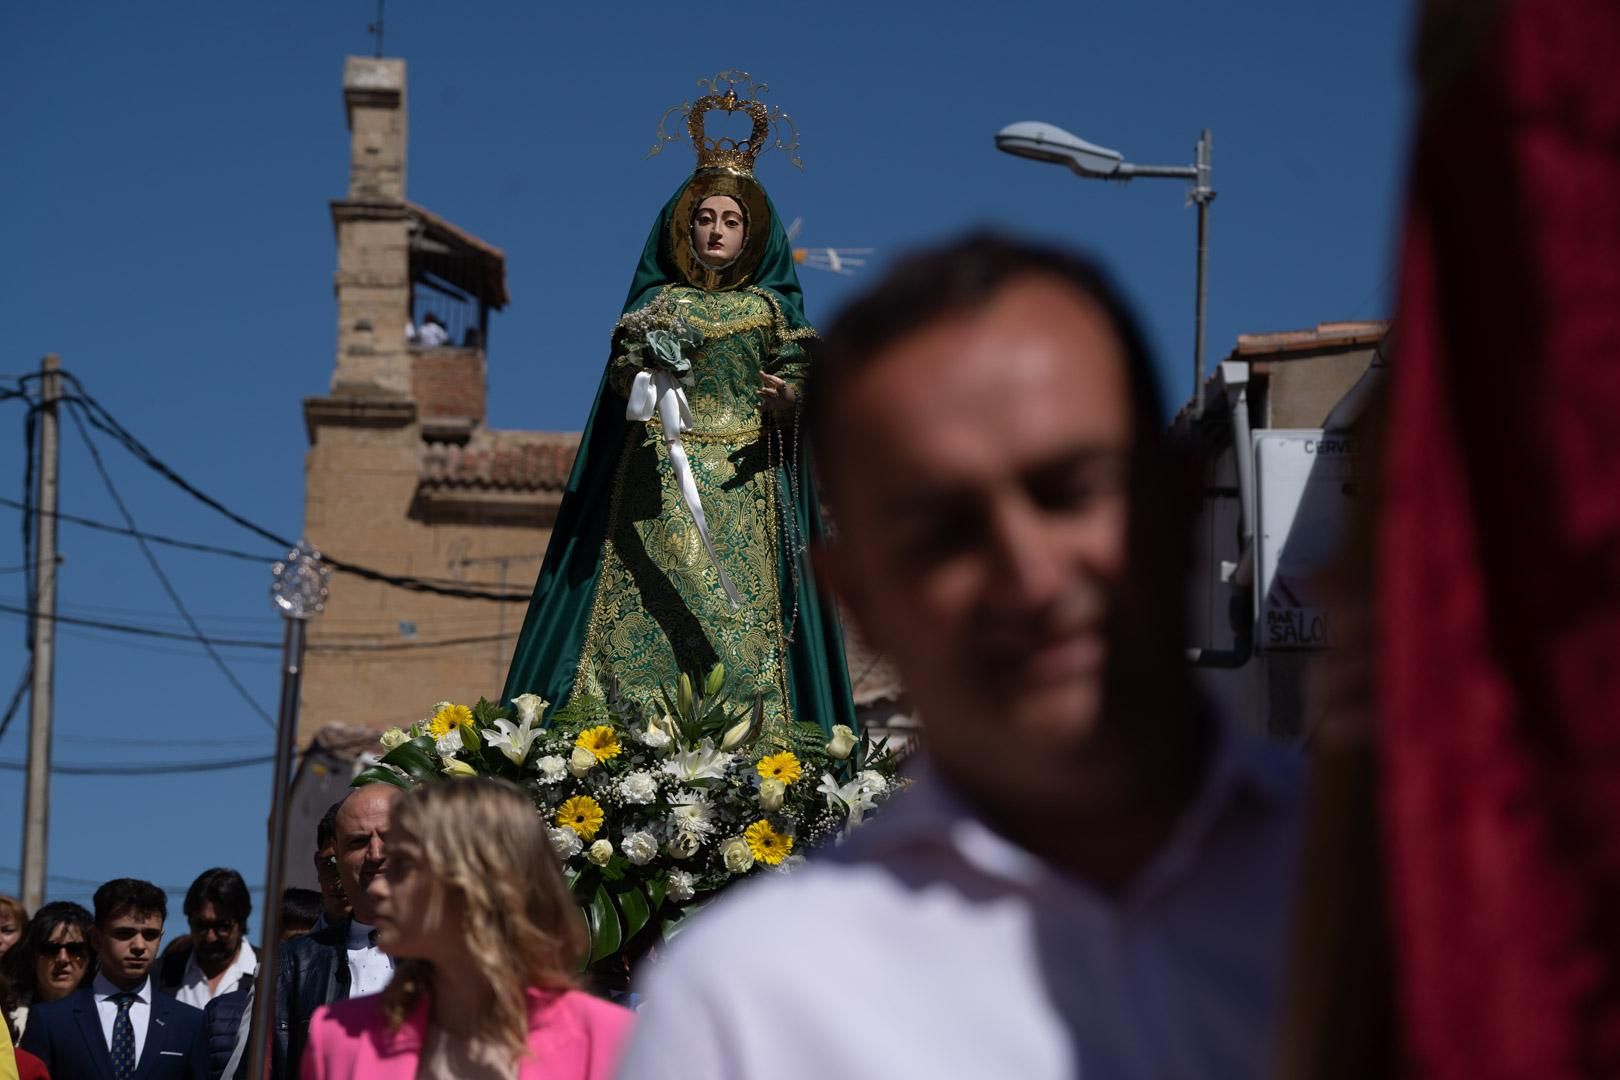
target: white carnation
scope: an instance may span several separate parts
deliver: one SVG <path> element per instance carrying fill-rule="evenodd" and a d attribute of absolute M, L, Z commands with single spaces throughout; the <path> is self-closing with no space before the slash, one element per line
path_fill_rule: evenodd
<path fill-rule="evenodd" d="M 625 802 L 633 804 L 647 804 L 653 801 L 658 791 L 657 779 L 648 771 L 636 771 L 627 775 L 620 781 L 619 790 Z"/>
<path fill-rule="evenodd" d="M 548 755 L 537 759 L 535 764 L 543 782 L 548 784 L 562 782 L 568 776 L 568 761 L 559 755 Z"/>
<path fill-rule="evenodd" d="M 464 748 L 462 738 L 462 730 L 459 725 L 454 727 L 446 734 L 436 740 L 435 747 L 441 758 L 460 752 Z"/>
<path fill-rule="evenodd" d="M 642 743 L 655 751 L 665 749 L 670 745 L 672 740 L 668 733 L 658 727 L 650 726 L 637 736 Z"/>
<path fill-rule="evenodd" d="M 583 845 L 577 834 L 571 829 L 559 827 L 551 827 L 548 833 L 554 850 L 560 859 L 566 860 L 579 854 Z"/>
<path fill-rule="evenodd" d="M 679 903 L 692 899 L 695 894 L 695 880 L 692 874 L 682 871 L 673 871 L 668 874 L 666 895 L 669 900 Z"/>
<path fill-rule="evenodd" d="M 877 771 L 868 769 L 861 772 L 858 779 L 862 791 L 868 795 L 875 796 L 884 794 L 888 791 L 889 785 L 888 781 Z"/>
<path fill-rule="evenodd" d="M 658 840 L 650 833 L 643 831 L 636 831 L 624 835 L 621 844 L 621 850 L 629 861 L 636 865 L 645 865 L 658 854 Z"/>
<path fill-rule="evenodd" d="M 675 831 L 689 833 L 701 838 L 710 835 L 715 825 L 713 808 L 709 797 L 703 792 L 687 790 L 673 797 L 669 824 Z"/>

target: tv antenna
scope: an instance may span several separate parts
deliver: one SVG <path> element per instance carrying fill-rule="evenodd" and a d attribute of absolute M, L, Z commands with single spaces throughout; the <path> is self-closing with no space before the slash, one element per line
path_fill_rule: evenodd
<path fill-rule="evenodd" d="M 385 0 L 378 0 L 376 21 L 368 25 L 368 33 L 375 35 L 376 39 L 376 57 L 381 59 L 384 55 L 384 12 Z"/>

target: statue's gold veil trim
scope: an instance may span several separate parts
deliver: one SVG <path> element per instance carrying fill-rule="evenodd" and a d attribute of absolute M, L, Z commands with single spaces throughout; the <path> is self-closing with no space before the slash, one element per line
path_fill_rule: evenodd
<path fill-rule="evenodd" d="M 773 228 L 770 208 L 764 190 L 751 175 L 745 175 L 726 169 L 706 169 L 696 173 L 678 200 L 670 220 L 668 241 L 673 260 L 688 284 L 709 291 L 736 289 L 748 285 L 761 262 Z M 742 208 L 747 223 L 743 246 L 737 258 L 722 267 L 710 266 L 700 259 L 692 241 L 691 226 L 693 215 L 705 199 L 717 195 L 731 196 Z"/>

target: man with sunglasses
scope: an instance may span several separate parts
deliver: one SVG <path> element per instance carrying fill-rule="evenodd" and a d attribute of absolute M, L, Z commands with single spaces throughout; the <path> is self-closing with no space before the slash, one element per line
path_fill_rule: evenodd
<path fill-rule="evenodd" d="M 206 1047 L 202 1011 L 155 992 L 150 970 L 159 954 L 166 912 L 166 894 L 148 882 L 126 878 L 106 882 L 94 895 L 95 920 L 90 934 L 99 969 L 93 983 L 60 1001 L 39 1005 L 32 1011 L 21 1047 L 40 1058 L 54 1077 L 109 1077 L 113 1080 L 131 1080 L 138 1072 L 143 1080 L 199 1080 L 206 1075 Z"/>

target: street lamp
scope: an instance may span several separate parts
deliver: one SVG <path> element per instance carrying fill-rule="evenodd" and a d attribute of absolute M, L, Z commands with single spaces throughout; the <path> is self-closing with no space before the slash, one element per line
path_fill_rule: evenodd
<path fill-rule="evenodd" d="M 1212 186 L 1212 137 L 1208 129 L 1202 131 L 1196 146 L 1193 166 L 1156 166 L 1127 163 L 1119 151 L 1094 145 L 1053 124 L 1026 120 L 1006 126 L 996 134 L 996 148 L 1016 156 L 1063 165 L 1081 177 L 1125 181 L 1140 177 L 1157 177 L 1193 180 L 1190 196 L 1198 209 L 1194 371 L 1194 416 L 1201 416 L 1204 408 L 1204 348 L 1207 290 L 1206 285 L 1208 209 L 1216 194 Z"/>

